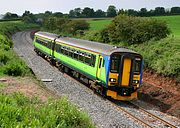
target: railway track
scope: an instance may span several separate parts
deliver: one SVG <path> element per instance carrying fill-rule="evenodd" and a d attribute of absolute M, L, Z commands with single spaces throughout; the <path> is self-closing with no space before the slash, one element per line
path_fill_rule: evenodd
<path fill-rule="evenodd" d="M 108 100 L 109 103 L 117 109 L 124 112 L 129 118 L 131 118 L 136 121 L 141 125 L 145 127 L 152 128 L 156 127 L 159 128 L 177 128 L 176 126 L 161 118 L 156 115 L 153 114 L 149 112 L 143 108 L 139 106 L 134 103 L 130 102 L 122 102 L 116 101 L 110 98 L 104 98 L 104 100 Z M 64 76 L 69 78 L 75 81 L 79 84 L 83 86 L 85 85 L 89 91 L 92 91 L 88 85 L 81 80 L 78 79 L 68 74 L 64 73 Z M 96 94 L 102 98 L 103 98 L 100 94 L 96 93 Z M 134 109 L 135 112 L 131 111 L 133 110 L 127 109 L 128 108 Z M 134 113 L 138 113 L 138 117 L 136 114 Z M 122 105 L 123 103 L 123 107 Z M 142 114 L 139 114 L 140 113 Z M 142 116 L 139 116 L 140 115 Z"/>
<path fill-rule="evenodd" d="M 130 102 L 128 103 L 136 109 L 142 112 L 155 119 L 158 121 L 162 122 L 164 125 L 164 127 L 168 127 L 175 128 L 177 127 L 175 126 L 174 125 L 170 123 L 155 115 L 147 111 L 143 108 L 135 104 L 135 103 Z"/>
<path fill-rule="evenodd" d="M 128 102 L 114 102 L 110 101 L 111 103 L 119 108 L 123 111 L 129 113 L 130 113 L 133 118 L 135 117 L 137 120 L 141 122 L 148 127 L 153 128 L 155 127 L 160 128 L 158 127 L 167 128 L 177 128 L 176 126 L 163 119 L 156 115 L 152 113 L 151 113 L 143 108 L 130 101 Z M 124 106 L 122 108 L 122 104 L 126 106 Z M 132 109 L 129 109 L 130 108 Z"/>

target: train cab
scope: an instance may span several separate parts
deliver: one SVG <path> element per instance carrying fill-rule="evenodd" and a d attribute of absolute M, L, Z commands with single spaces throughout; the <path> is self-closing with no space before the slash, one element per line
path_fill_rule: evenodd
<path fill-rule="evenodd" d="M 142 56 L 138 54 L 134 53 L 128 53 L 114 52 L 116 53 L 112 53 L 110 57 L 110 64 L 108 84 L 107 96 L 109 96 L 113 98 L 113 99 L 122 100 L 129 100 L 136 99 L 137 97 L 137 90 L 141 84 L 142 78 L 142 67 L 143 63 Z"/>

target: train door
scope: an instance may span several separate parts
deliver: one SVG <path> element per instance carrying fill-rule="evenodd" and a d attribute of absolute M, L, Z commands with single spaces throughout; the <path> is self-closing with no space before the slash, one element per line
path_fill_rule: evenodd
<path fill-rule="evenodd" d="M 121 86 L 130 86 L 132 82 L 132 74 L 133 76 L 132 72 L 132 68 L 133 58 L 132 58 L 128 56 L 122 56 L 121 65 L 121 69 L 120 67 L 121 71 Z"/>
<path fill-rule="evenodd" d="M 51 41 L 51 53 L 52 59 L 54 59 L 54 55 L 55 45 L 55 40 L 53 41 Z"/>
<path fill-rule="evenodd" d="M 103 57 L 100 55 L 99 57 L 99 61 L 97 71 L 97 79 L 99 79 L 100 81 L 102 74 L 101 76 L 102 65 L 103 61 Z"/>

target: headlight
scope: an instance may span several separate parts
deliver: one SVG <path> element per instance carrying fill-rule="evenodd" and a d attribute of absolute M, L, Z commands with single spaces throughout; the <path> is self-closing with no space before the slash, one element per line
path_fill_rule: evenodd
<path fill-rule="evenodd" d="M 140 82 L 137 80 L 133 80 L 133 83 L 138 84 Z"/>
<path fill-rule="evenodd" d="M 112 82 L 116 82 L 116 79 L 114 78 L 110 78 L 109 81 Z"/>

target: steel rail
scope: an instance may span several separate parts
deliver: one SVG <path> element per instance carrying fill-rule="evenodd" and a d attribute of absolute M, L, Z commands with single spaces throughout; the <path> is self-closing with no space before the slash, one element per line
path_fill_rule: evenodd
<path fill-rule="evenodd" d="M 129 102 L 130 104 L 140 111 L 145 113 L 153 118 L 156 118 L 157 119 L 161 122 L 172 128 L 177 128 L 177 127 L 168 122 L 163 119 L 159 117 L 154 114 L 151 113 L 147 111 L 143 108 L 135 104 L 130 101 Z"/>

